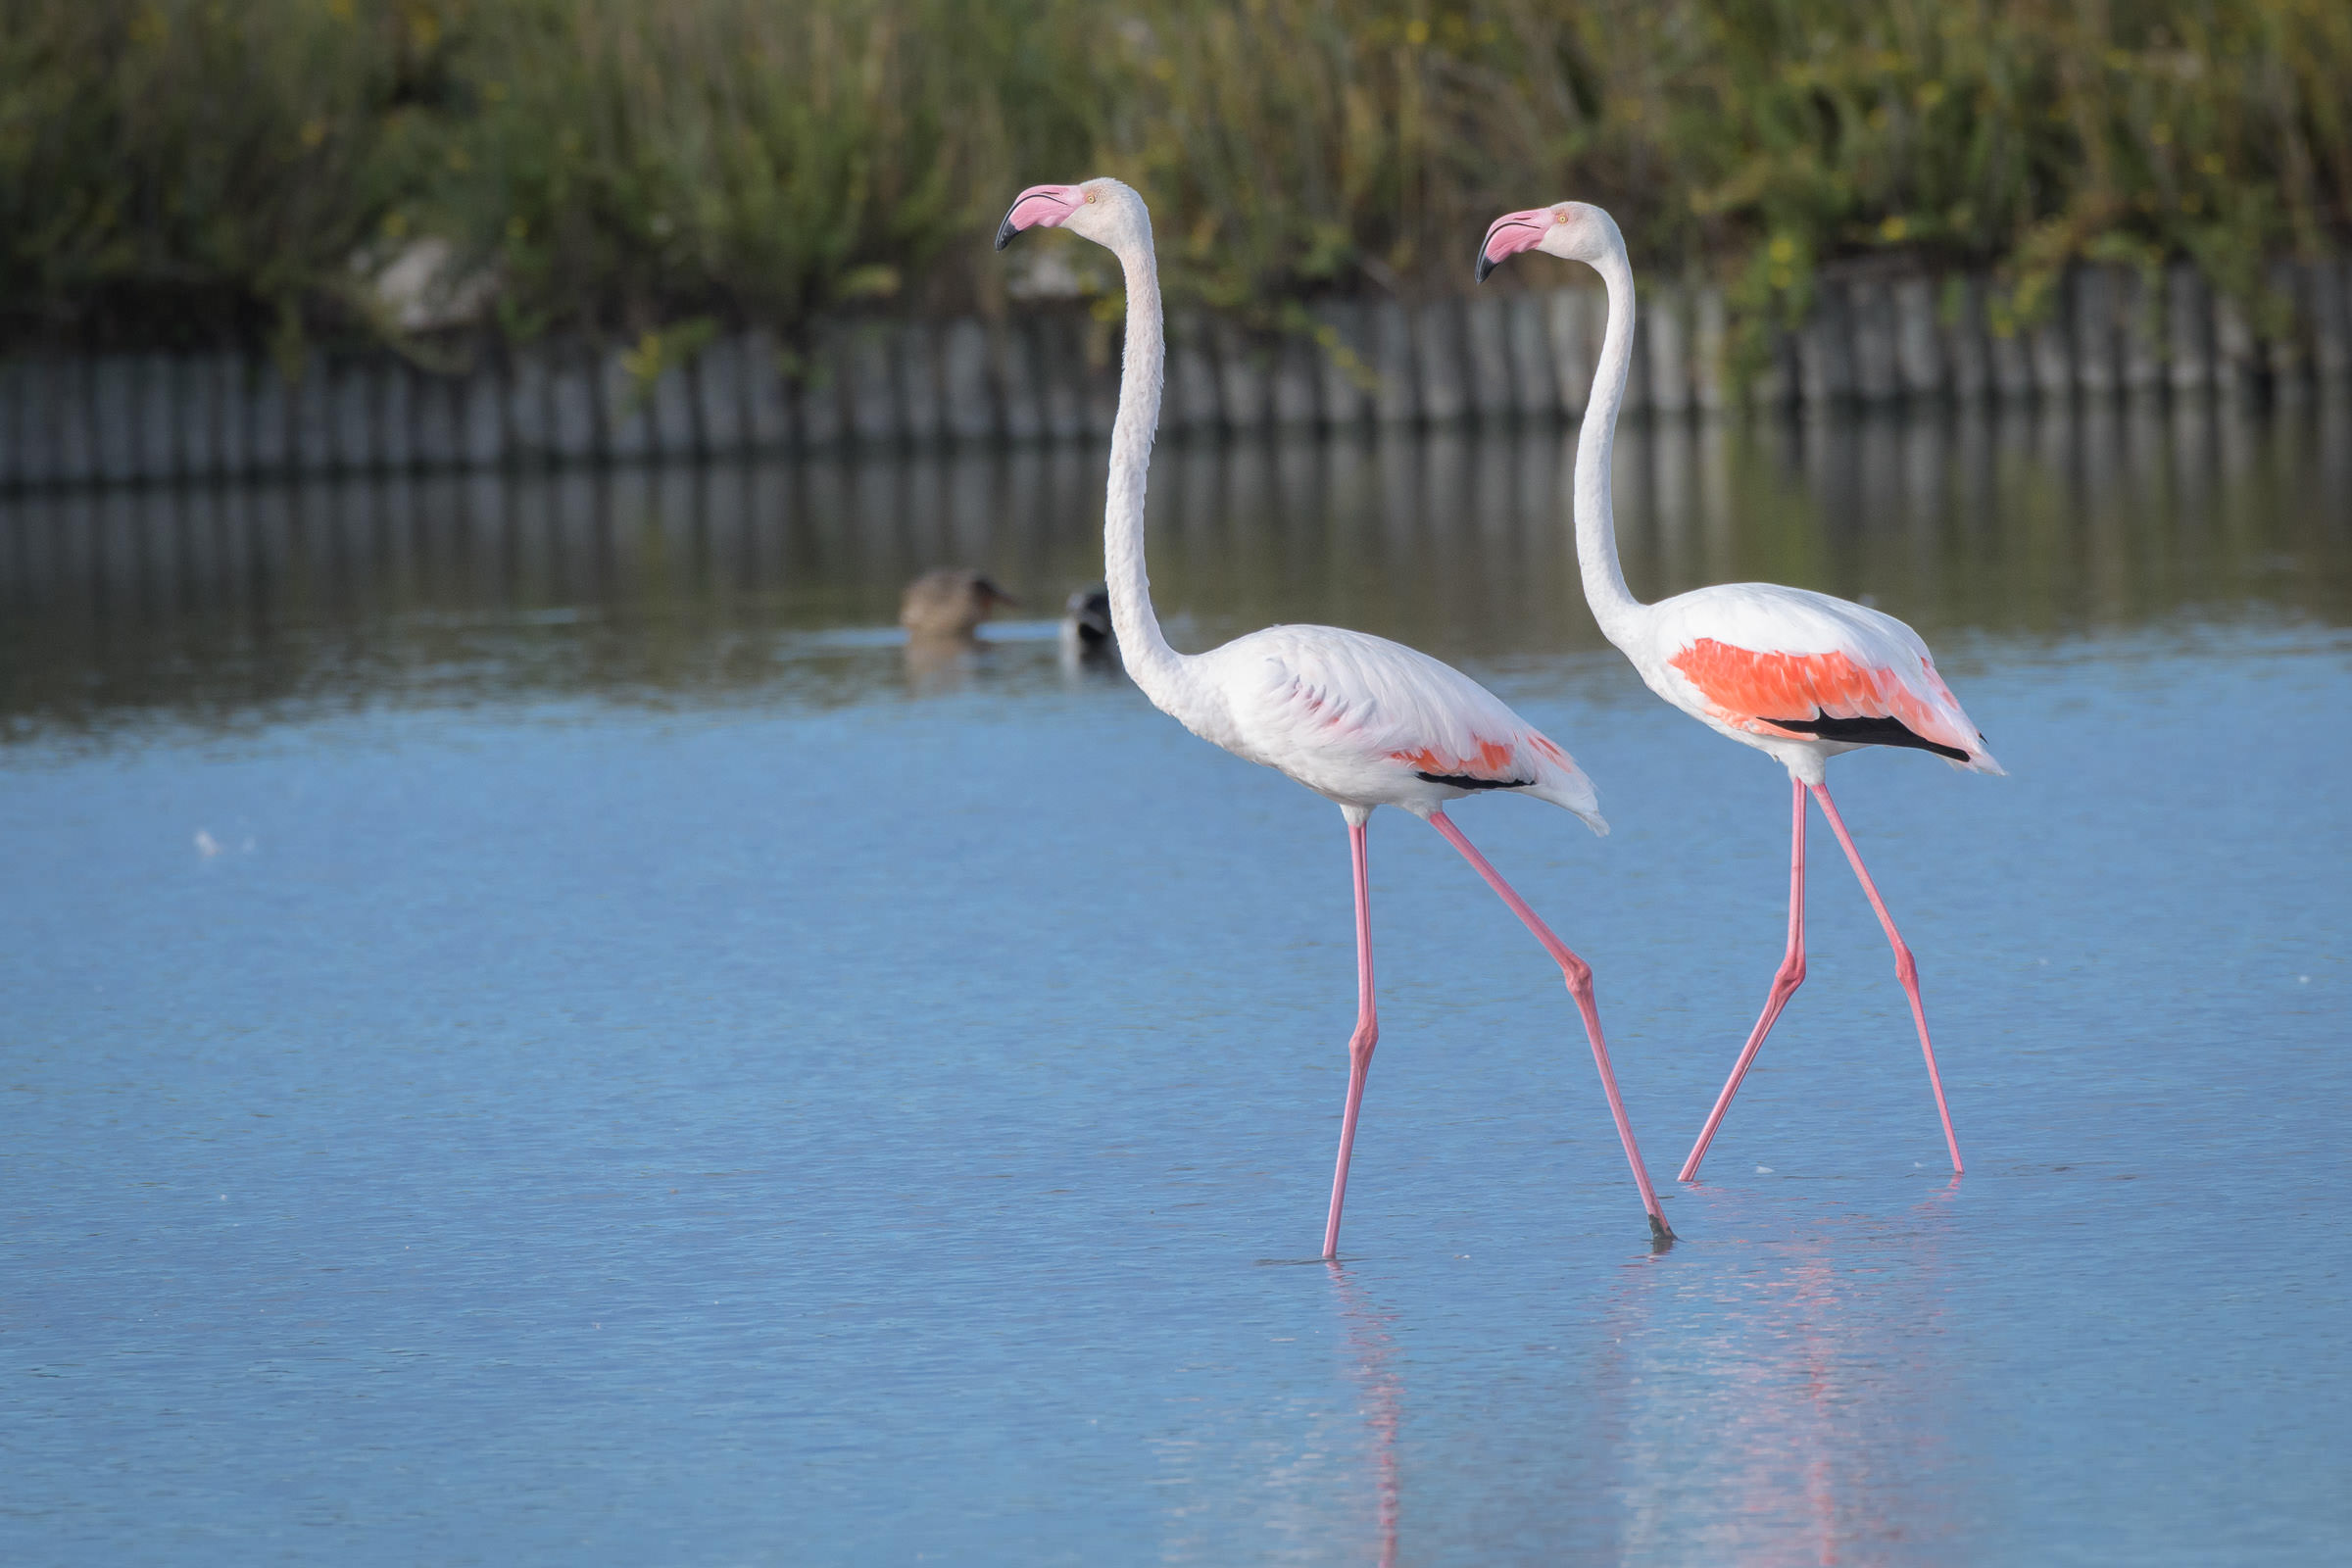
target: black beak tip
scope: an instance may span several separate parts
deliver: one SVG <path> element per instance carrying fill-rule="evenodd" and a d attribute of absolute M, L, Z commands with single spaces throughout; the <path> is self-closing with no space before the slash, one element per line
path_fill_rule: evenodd
<path fill-rule="evenodd" d="M 1487 255 L 1482 244 L 1475 268 L 1475 280 L 1482 285 L 1498 265 Z"/>
<path fill-rule="evenodd" d="M 1014 224 L 1008 212 L 996 233 L 994 248 L 1001 253 L 1019 231 Z"/>

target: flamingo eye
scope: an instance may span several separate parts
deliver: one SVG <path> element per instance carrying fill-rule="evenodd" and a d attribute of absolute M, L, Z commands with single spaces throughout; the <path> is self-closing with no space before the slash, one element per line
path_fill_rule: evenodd
<path fill-rule="evenodd" d="M 1099 198 L 1099 192 L 1090 189 L 1084 192 L 1084 201 L 1091 204 L 1097 202 Z"/>

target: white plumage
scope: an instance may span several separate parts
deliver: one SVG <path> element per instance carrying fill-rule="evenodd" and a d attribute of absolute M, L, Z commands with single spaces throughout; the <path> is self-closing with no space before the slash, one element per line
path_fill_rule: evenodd
<path fill-rule="evenodd" d="M 1476 265 L 1480 280 L 1509 256 L 1530 249 L 1588 264 L 1600 274 L 1609 299 L 1607 324 L 1578 445 L 1574 505 L 1578 557 L 1587 600 L 1600 628 L 1658 695 L 1719 732 L 1779 760 L 1792 779 L 1791 884 L 1788 947 L 1759 1018 L 1680 1175 L 1691 1181 L 1734 1095 L 1780 1011 L 1803 979 L 1804 842 L 1807 793 L 1821 806 L 1887 935 L 1911 1007 L 1955 1174 L 1962 1164 L 1926 1023 L 1913 956 L 1903 943 L 1826 788 L 1826 760 L 1867 745 L 1924 750 L 1969 771 L 2001 773 L 1979 732 L 1936 670 L 1927 647 L 1909 626 L 1873 609 L 1807 590 L 1756 582 L 1707 587 L 1646 606 L 1632 596 L 1618 561 L 1611 494 L 1611 448 L 1632 360 L 1635 320 L 1634 281 L 1622 235 L 1605 211 L 1569 202 L 1504 215 L 1488 227 Z"/>
<path fill-rule="evenodd" d="M 1366 633 L 1317 625 L 1279 625 L 1252 633 L 1199 657 L 1204 685 L 1226 704 L 1230 738 L 1219 741 L 1235 754 L 1277 770 L 1345 807 L 1396 806 L 1423 815 L 1477 789 L 1438 782 L 1427 775 L 1477 777 L 1484 787 L 1534 796 L 1572 810 L 1599 833 L 1607 832 L 1591 782 L 1567 754 L 1492 693 L 1449 665 L 1409 647 Z"/>
<path fill-rule="evenodd" d="M 1062 226 L 1104 245 L 1120 259 L 1126 284 L 1127 329 L 1119 404 L 1113 426 L 1105 515 L 1105 576 L 1118 650 L 1130 675 L 1154 704 L 1202 738 L 1292 778 L 1340 805 L 1349 830 L 1355 894 L 1360 1004 L 1322 1255 L 1334 1257 L 1357 1115 L 1378 1028 L 1372 978 L 1365 829 L 1374 808 L 1394 805 L 1426 819 L 1468 859 L 1558 963 L 1582 1016 L 1614 1120 L 1655 1236 L 1670 1236 L 1623 1108 L 1603 1043 L 1588 966 L 1560 942 L 1446 817 L 1444 806 L 1469 793 L 1522 793 L 1562 806 L 1604 833 L 1592 785 L 1566 753 L 1476 682 L 1435 659 L 1384 638 L 1321 625 L 1281 625 L 1250 634 L 1203 654 L 1184 656 L 1167 645 L 1151 602 L 1143 542 L 1146 481 L 1161 388 L 1165 342 L 1150 220 L 1141 198 L 1119 181 L 1099 178 L 1077 186 L 1034 186 L 1016 198 L 997 235 L 1000 249 L 1024 227 Z"/>
<path fill-rule="evenodd" d="M 1993 774 L 2004 772 L 1935 667 L 1927 645 L 1909 625 L 1877 610 L 1810 590 L 1761 582 L 1707 586 L 1657 602 L 1628 626 L 1620 646 L 1654 692 L 1718 731 L 1782 759 L 1799 758 L 1793 770 L 1804 783 L 1822 780 L 1818 760 L 1867 745 L 1814 738 L 1800 740 L 1740 725 L 1739 716 L 1754 720 L 1765 714 L 1728 715 L 1711 696 L 1673 662 L 1706 640 L 1755 656 L 1840 660 L 1854 672 L 1866 672 L 1898 689 L 1910 705 L 1847 679 L 1819 694 L 1837 710 L 1830 717 L 1895 716 L 1912 707 L 1934 726 L 1920 732 L 1968 755 L 1944 760 L 1956 768 Z"/>

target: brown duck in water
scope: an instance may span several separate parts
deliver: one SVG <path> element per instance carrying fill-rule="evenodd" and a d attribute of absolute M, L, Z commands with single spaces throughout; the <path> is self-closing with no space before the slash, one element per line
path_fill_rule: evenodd
<path fill-rule="evenodd" d="M 969 639 L 997 607 L 1017 605 L 1017 601 L 998 587 L 988 576 L 973 569 L 937 568 L 914 579 L 904 592 L 899 620 L 914 639 Z"/>

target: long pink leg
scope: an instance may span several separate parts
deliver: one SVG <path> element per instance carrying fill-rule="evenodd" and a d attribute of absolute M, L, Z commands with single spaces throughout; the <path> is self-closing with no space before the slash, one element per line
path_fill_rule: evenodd
<path fill-rule="evenodd" d="M 1462 855 L 1531 931 L 1561 969 L 1585 1024 L 1605 1095 L 1654 1236 L 1673 1239 L 1646 1172 L 1611 1068 L 1600 1024 L 1589 965 L 1564 945 L 1534 912 L 1441 809 L 1429 816 L 1430 823 Z"/>
<path fill-rule="evenodd" d="M 1900 936 L 1825 786 L 1815 784 L 1809 788 L 1821 806 L 1887 937 L 1895 956 L 1897 972 L 1910 1003 L 1955 1174 L 1962 1173 L 1963 1165 L 1930 1038 L 1917 979 L 1915 958 Z"/>
<path fill-rule="evenodd" d="M 1358 1021 L 1349 1042 L 1350 1072 L 1322 1254 L 1325 1259 L 1335 1258 L 1350 1159 L 1362 1095 L 1378 1035 L 1369 924 L 1367 866 L 1367 823 L 1355 820 L 1349 824 L 1353 875 L 1359 978 Z"/>
<path fill-rule="evenodd" d="M 1773 980 L 1765 1005 L 1677 1179 L 1693 1182 L 1712 1139 L 1762 1044 L 1786 1004 L 1806 976 L 1803 935 L 1805 871 L 1806 803 L 1804 786 L 1792 779 L 1792 827 L 1788 943 L 1784 959 Z"/>

